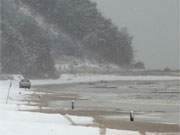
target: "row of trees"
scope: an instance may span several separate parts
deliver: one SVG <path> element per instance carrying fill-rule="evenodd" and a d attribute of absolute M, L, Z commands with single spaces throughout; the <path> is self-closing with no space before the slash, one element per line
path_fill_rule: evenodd
<path fill-rule="evenodd" d="M 75 42 L 78 41 L 80 49 L 83 56 L 87 54 L 83 55 L 84 50 L 90 51 L 90 55 L 88 57 L 96 56 L 99 61 L 103 61 L 112 62 L 117 64 L 121 66 L 128 66 L 132 63 L 133 59 L 133 50 L 131 45 L 132 43 L 132 36 L 129 35 L 126 28 L 119 30 L 110 20 L 103 17 L 101 13 L 97 10 L 96 3 L 94 3 L 89 0 L 32 0 L 20 0 L 25 4 L 32 8 L 35 12 L 33 13 L 42 15 L 48 23 L 53 24 L 60 30 L 65 33 L 69 35 Z"/>
<path fill-rule="evenodd" d="M 1 33 L 2 38 L 1 47 L 1 56 L 2 72 L 15 74 L 20 73 L 26 76 L 31 77 L 39 78 L 50 77 L 55 77 L 56 72 L 51 54 L 50 53 L 50 48 L 49 44 L 51 44 L 51 40 L 49 39 L 47 34 L 43 31 L 31 17 L 27 16 L 20 12 L 19 11 L 16 4 L 16 0 L 2 0 L 2 11 L 1 15 L 2 15 L 1 27 L 2 35 Z"/>
<path fill-rule="evenodd" d="M 96 3 L 94 3 L 89 0 L 1 0 L 2 22 L 1 20 L 2 29 L 1 27 L 2 38 L 1 57 L 2 71 L 8 73 L 21 73 L 29 77 L 43 78 L 56 77 L 57 74 L 54 65 L 54 56 L 69 55 L 81 58 L 88 59 L 94 59 L 100 62 L 106 62 L 118 64 L 119 66 L 126 67 L 131 67 L 133 60 L 132 36 L 129 35 L 126 28 L 118 29 L 110 20 L 103 17 L 101 13 L 97 10 Z M 45 29 L 38 24 L 37 20 L 37 16 L 43 17 L 43 23 L 50 24 L 46 26 L 53 26 L 56 30 L 57 34 L 53 35 L 51 31 L 47 30 L 49 27 Z M 33 15 L 29 15 L 28 11 Z M 26 9 L 23 11 L 20 9 Z"/>

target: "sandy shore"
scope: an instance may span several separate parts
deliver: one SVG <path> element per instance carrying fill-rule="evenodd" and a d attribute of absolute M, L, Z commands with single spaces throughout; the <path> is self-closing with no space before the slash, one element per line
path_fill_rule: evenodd
<path fill-rule="evenodd" d="M 178 100 L 179 91 L 178 90 L 179 85 L 179 81 L 126 81 L 115 81 L 111 82 L 84 83 L 74 84 L 45 85 L 33 88 L 33 93 L 29 96 L 29 100 L 35 103 L 36 109 L 30 110 L 26 110 L 28 111 L 48 113 L 59 114 L 63 115 L 67 114 L 79 116 L 88 116 L 94 118 L 94 125 L 90 125 L 88 126 L 98 127 L 101 129 L 105 129 L 109 128 L 111 129 L 126 130 L 137 131 L 144 135 L 148 132 L 159 133 L 162 135 L 176 135 L 180 134 L 180 125 L 176 124 L 170 124 L 176 117 L 179 107 L 175 102 L 180 100 Z M 126 111 L 131 109 L 131 107 L 139 111 L 136 111 L 141 113 L 142 108 L 145 114 L 138 114 L 140 118 L 136 117 L 134 122 L 129 121 L 129 112 L 120 112 L 122 111 Z M 71 100 L 76 100 L 76 106 L 75 110 L 71 110 Z M 172 98 L 168 103 L 167 98 Z M 168 120 L 164 121 L 164 118 Z M 27 100 L 25 98 L 25 103 Z M 170 119 L 167 118 L 169 116 Z"/>
<path fill-rule="evenodd" d="M 99 111 L 91 110 L 93 111 L 77 110 L 57 110 L 48 109 L 44 109 L 40 110 L 33 110 L 33 112 L 38 112 L 40 111 L 46 113 L 58 113 L 63 115 L 70 114 L 70 115 L 83 116 L 93 117 L 94 119 L 94 125 L 88 125 L 94 127 L 98 127 L 102 129 L 107 128 L 113 129 L 124 130 L 138 131 L 143 135 L 143 133 L 147 132 L 166 133 L 180 133 L 180 125 L 176 124 L 160 123 L 155 123 L 136 121 L 136 120 L 133 122 L 127 120 L 117 119 L 119 118 L 115 119 L 108 118 L 108 116 L 112 115 L 116 115 L 116 113 L 104 111 Z M 107 119 L 106 117 L 107 116 Z"/>

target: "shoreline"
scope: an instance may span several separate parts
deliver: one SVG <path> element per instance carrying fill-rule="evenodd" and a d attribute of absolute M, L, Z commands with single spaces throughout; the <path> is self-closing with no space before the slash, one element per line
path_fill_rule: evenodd
<path fill-rule="evenodd" d="M 109 129 L 126 130 L 144 132 L 152 132 L 169 133 L 180 133 L 180 124 L 172 123 L 162 123 L 144 122 L 136 120 L 133 122 L 125 120 L 119 119 L 115 119 L 107 118 L 105 117 L 109 115 L 107 114 L 113 114 L 110 112 L 95 111 L 75 110 L 65 110 L 67 111 L 59 110 L 54 110 L 54 111 L 46 109 L 42 109 L 44 110 L 26 110 L 27 111 L 33 112 L 37 112 L 51 114 L 57 114 L 64 115 L 64 116 L 68 114 L 69 115 L 84 117 L 90 117 L 94 118 L 94 124 L 92 125 L 86 125 L 92 127 L 97 127 L 101 129 Z"/>

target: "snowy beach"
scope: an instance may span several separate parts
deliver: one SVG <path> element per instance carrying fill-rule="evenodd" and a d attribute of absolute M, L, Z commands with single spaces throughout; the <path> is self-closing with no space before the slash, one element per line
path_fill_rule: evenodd
<path fill-rule="evenodd" d="M 21 134 L 25 135 L 34 134 L 54 135 L 58 134 L 69 135 L 80 134 L 97 135 L 133 135 L 150 134 L 155 135 L 156 133 L 164 135 L 175 135 L 179 133 L 179 127 L 177 124 L 168 122 L 166 123 L 162 121 L 161 116 L 167 116 L 157 112 L 147 113 L 142 111 L 136 114 L 136 121 L 134 123 L 128 122 L 129 120 L 128 109 L 120 104 L 127 104 L 131 105 L 133 100 L 136 101 L 138 110 L 139 100 L 132 99 L 132 100 L 126 99 L 118 100 L 117 96 L 113 89 L 117 88 L 117 83 L 120 90 L 122 88 L 130 91 L 128 88 L 134 87 L 141 88 L 149 87 L 149 80 L 151 87 L 155 87 L 155 84 L 151 81 L 166 81 L 171 83 L 175 81 L 180 81 L 178 77 L 164 77 L 128 76 L 105 76 L 101 75 L 95 76 L 84 76 L 64 75 L 59 80 L 32 80 L 32 84 L 34 87 L 30 90 L 18 89 L 18 80 L 5 80 L 0 81 L 0 88 L 1 92 L 0 97 L 0 134 L 9 135 L 17 135 Z M 117 110 L 112 113 L 114 108 L 109 106 L 107 101 L 104 106 L 100 101 L 104 101 L 103 98 L 108 98 L 117 104 L 117 100 L 122 110 L 115 109 Z M 70 108 L 70 102 L 72 97 L 76 96 L 77 102 L 76 108 L 73 112 Z M 176 100 L 172 100 L 172 102 L 169 102 L 169 107 L 177 111 L 180 106 L 176 105 Z M 97 93 L 104 89 L 106 91 L 106 95 L 101 96 Z M 32 96 L 40 95 L 42 99 L 36 101 Z M 43 100 L 45 95 L 46 101 L 49 100 L 47 105 L 40 104 Z M 7 92 L 10 87 L 10 96 L 6 105 Z M 162 101 L 158 103 L 160 108 L 166 103 Z M 59 97 L 57 101 L 51 100 L 52 96 L 55 100 L 58 93 Z M 84 110 L 83 105 L 86 105 L 89 109 Z M 171 116 L 168 117 L 173 117 L 173 112 L 168 112 Z M 147 104 L 148 100 L 144 100 L 143 104 Z M 89 88 L 83 92 L 84 87 Z M 112 93 L 107 92 L 111 88 Z M 72 86 L 76 89 L 73 92 Z M 78 91 L 82 94 L 83 95 L 78 95 Z M 125 96 L 125 93 L 119 94 Z M 95 102 L 99 102 L 100 104 L 95 104 Z M 10 82 L 12 82 L 12 86 L 10 86 Z M 126 81 L 126 85 L 122 83 Z M 143 83 L 139 87 L 139 83 Z M 157 125 L 160 129 L 156 129 Z M 49 88 L 52 88 L 50 93 Z M 96 95 L 95 99 L 92 97 Z M 139 131 L 143 129 L 146 131 Z M 31 103 L 29 100 L 32 98 Z M 114 97 L 114 100 L 110 99 Z M 151 106 L 155 104 L 155 101 L 152 105 Z M 157 116 L 158 113 L 159 119 Z"/>

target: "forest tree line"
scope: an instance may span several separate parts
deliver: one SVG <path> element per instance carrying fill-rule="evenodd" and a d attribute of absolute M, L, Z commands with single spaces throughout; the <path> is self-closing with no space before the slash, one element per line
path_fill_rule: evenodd
<path fill-rule="evenodd" d="M 89 0 L 2 0 L 1 21 L 2 42 L 1 49 L 1 57 L 2 71 L 10 73 L 20 73 L 30 77 L 43 78 L 47 77 L 47 78 L 56 76 L 56 70 L 54 66 L 54 57 L 65 55 L 69 55 L 84 59 L 94 59 L 102 63 L 106 62 L 116 64 L 122 67 L 132 67 L 133 61 L 134 59 L 132 43 L 133 37 L 127 32 L 127 28 L 120 29 L 113 24 L 111 20 L 104 17 L 101 12 L 98 11 L 96 3 L 92 2 Z M 38 16 L 44 24 L 48 24 L 43 27 L 39 25 L 37 20 Z M 50 29 L 51 26 L 53 30 Z"/>

